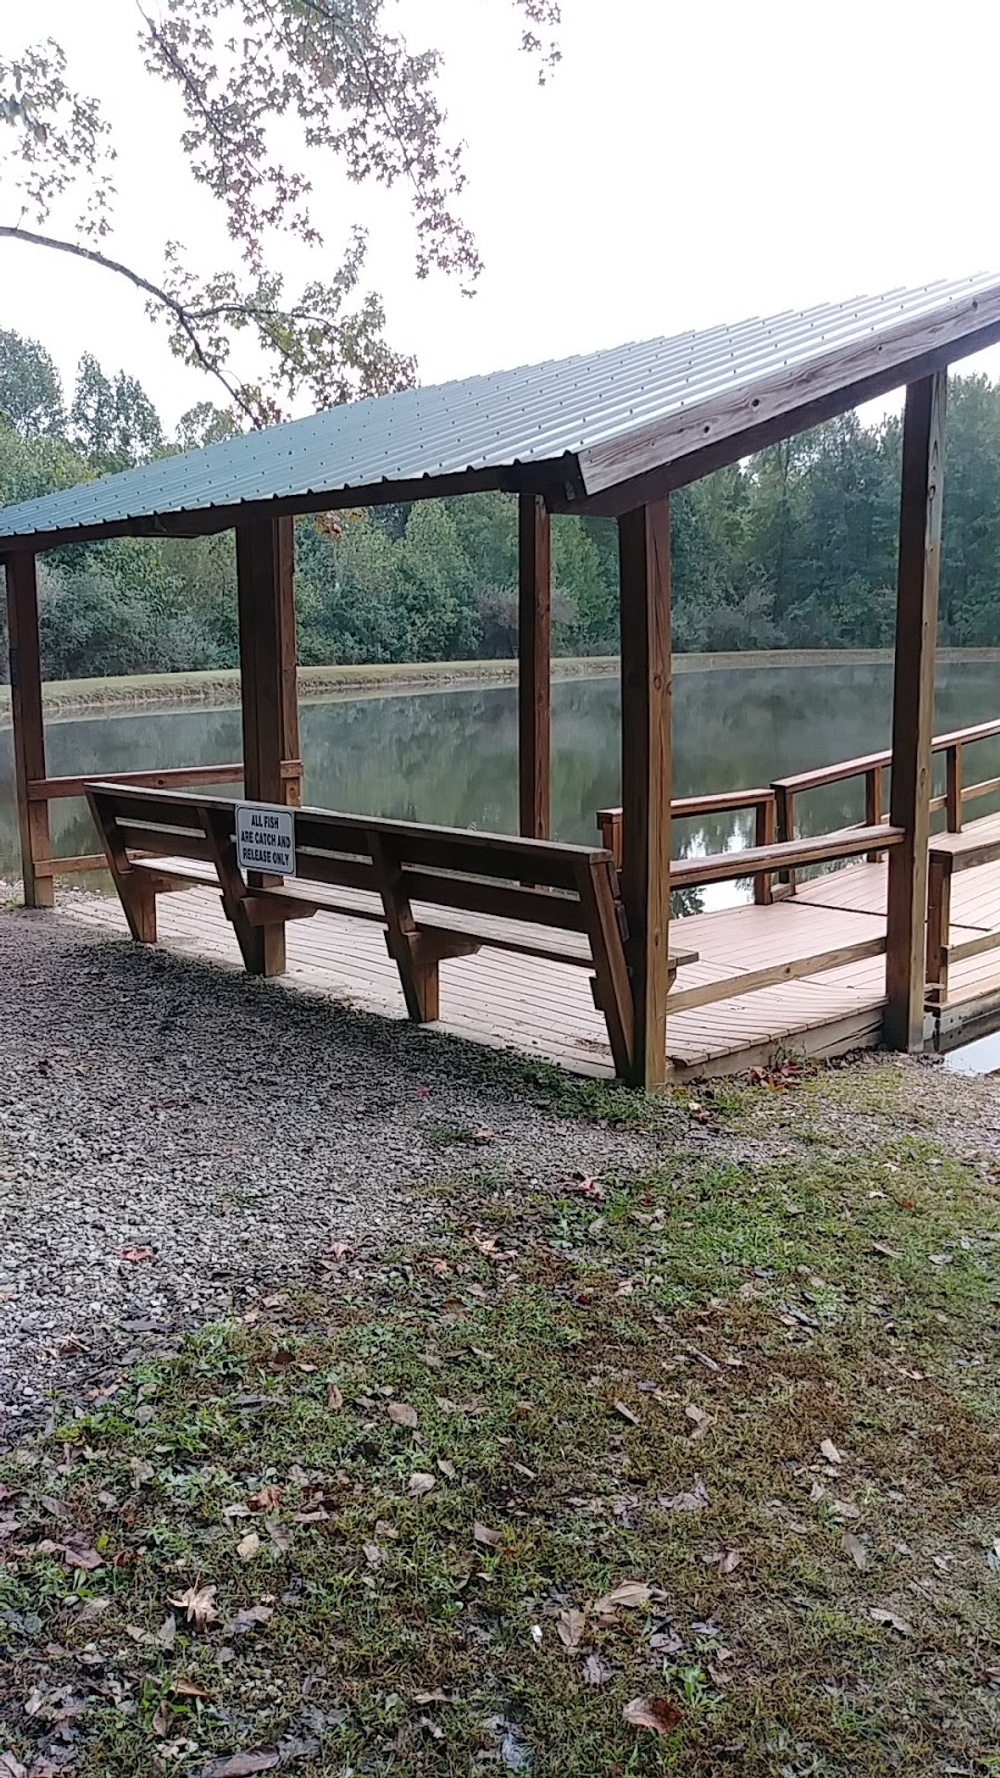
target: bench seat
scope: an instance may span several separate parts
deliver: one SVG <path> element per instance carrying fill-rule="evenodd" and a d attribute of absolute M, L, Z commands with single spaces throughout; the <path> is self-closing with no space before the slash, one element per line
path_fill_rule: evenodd
<path fill-rule="evenodd" d="M 410 1018 L 423 1022 L 438 1019 L 440 962 L 490 947 L 589 969 L 594 1003 L 604 1016 L 617 1073 L 630 1078 L 635 1025 L 626 922 L 615 862 L 608 850 L 307 808 L 293 809 L 295 874 L 283 877 L 240 870 L 237 841 L 237 803 L 224 799 L 94 780 L 87 783 L 87 796 L 133 937 L 140 943 L 155 943 L 157 896 L 194 885 L 217 886 L 249 972 L 269 976 L 285 971 L 285 923 L 324 911 L 380 923 L 397 970 Z M 669 981 L 681 964 L 698 960 L 688 950 L 669 958 Z"/>
<path fill-rule="evenodd" d="M 594 967 L 590 945 L 583 934 L 439 907 L 412 896 L 412 905 L 420 927 L 464 938 L 475 938 L 488 947 L 590 968 Z M 254 892 L 257 899 L 273 898 L 302 903 L 302 918 L 316 911 L 329 911 L 384 924 L 385 914 L 381 897 L 373 891 L 357 890 L 286 880 L 279 891 L 261 887 Z M 133 868 L 157 878 L 169 879 L 179 888 L 200 885 L 217 887 L 217 874 L 212 866 L 178 858 L 133 858 Z M 699 961 L 697 951 L 673 948 L 670 953 L 671 970 Z"/>

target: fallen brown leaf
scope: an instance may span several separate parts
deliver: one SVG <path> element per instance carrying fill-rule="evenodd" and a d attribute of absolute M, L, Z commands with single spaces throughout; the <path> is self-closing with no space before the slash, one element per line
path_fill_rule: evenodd
<path fill-rule="evenodd" d="M 104 1557 L 92 1548 L 85 1548 L 81 1549 L 66 1545 L 63 1549 L 64 1562 L 69 1566 L 86 1571 L 92 1571 L 104 1565 Z"/>
<path fill-rule="evenodd" d="M 841 1464 L 843 1460 L 840 1452 L 830 1438 L 824 1438 L 821 1442 L 819 1448 L 821 1453 L 829 1463 L 836 1465 Z"/>
<path fill-rule="evenodd" d="M 344 1398 L 342 1392 L 336 1383 L 330 1382 L 327 1388 L 327 1404 L 330 1411 L 339 1412 L 344 1406 Z"/>
<path fill-rule="evenodd" d="M 235 1618 L 224 1626 L 224 1633 L 228 1635 L 233 1634 L 241 1634 L 267 1623 L 273 1613 L 273 1607 L 262 1605 L 257 1605 L 252 1607 L 244 1609 L 237 1613 Z"/>
<path fill-rule="evenodd" d="M 685 1416 L 693 1422 L 694 1429 L 690 1435 L 691 1440 L 697 1440 L 704 1437 L 714 1422 L 712 1416 L 700 1408 L 694 1405 L 687 1405 L 684 1410 Z"/>
<path fill-rule="evenodd" d="M 669 1734 L 682 1719 L 681 1711 L 667 1699 L 646 1696 L 633 1699 L 623 1707 L 623 1720 L 633 1726 L 647 1728 L 664 1735 Z"/>
<path fill-rule="evenodd" d="M 844 1552 L 850 1556 L 858 1568 L 863 1570 L 867 1567 L 868 1557 L 866 1547 L 859 1537 L 849 1531 L 845 1531 L 842 1536 L 841 1542 Z"/>
<path fill-rule="evenodd" d="M 253 1560 L 259 1553 L 261 1545 L 260 1537 L 256 1531 L 251 1531 L 244 1536 L 237 1545 L 236 1552 L 240 1559 L 246 1562 Z"/>
<path fill-rule="evenodd" d="M 605 1683 L 613 1676 L 614 1670 L 602 1656 L 596 1653 L 591 1653 L 584 1660 L 582 1672 L 585 1683 L 592 1685 L 599 1685 Z"/>
<path fill-rule="evenodd" d="M 265 1521 L 265 1527 L 272 1547 L 276 1554 L 281 1555 L 287 1554 L 293 1543 L 293 1532 L 276 1516 L 272 1516 Z"/>
<path fill-rule="evenodd" d="M 639 1418 L 627 1404 L 619 1399 L 614 1402 L 614 1410 L 623 1420 L 632 1425 L 639 1425 Z"/>
<path fill-rule="evenodd" d="M 502 1543 L 502 1535 L 499 1531 L 493 1530 L 479 1522 L 475 1522 L 473 1528 L 473 1537 L 476 1542 L 491 1548 L 498 1548 Z"/>
<path fill-rule="evenodd" d="M 218 1619 L 219 1615 L 215 1603 L 217 1588 L 213 1585 L 201 1587 L 196 1582 L 179 1595 L 171 1598 L 169 1603 L 185 1612 L 188 1621 L 198 1628 L 203 1628 Z"/>
<path fill-rule="evenodd" d="M 263 1751 L 261 1752 L 242 1752 L 213 1761 L 203 1768 L 203 1778 L 250 1778 L 250 1775 L 273 1769 L 280 1764 L 280 1754 L 276 1751 Z"/>
<path fill-rule="evenodd" d="M 869 1614 L 874 1621 L 892 1628 L 902 1635 L 906 1636 L 912 1634 L 912 1626 L 898 1614 L 886 1608 L 870 1608 Z"/>
<path fill-rule="evenodd" d="M 583 1611 L 571 1608 L 561 1612 L 557 1621 L 557 1631 L 560 1641 L 567 1650 L 574 1651 L 578 1648 L 583 1636 L 587 1620 Z"/>
<path fill-rule="evenodd" d="M 414 1472 L 409 1479 L 409 1490 L 410 1494 L 418 1497 L 430 1491 L 435 1485 L 435 1477 L 425 1472 Z"/>
<path fill-rule="evenodd" d="M 412 1430 L 416 1430 L 418 1423 L 418 1417 L 415 1409 L 409 1404 L 393 1401 L 388 1404 L 387 1412 L 390 1419 L 393 1423 Z"/>
<path fill-rule="evenodd" d="M 153 1732 L 159 1737 L 164 1737 L 169 1733 L 173 1714 L 169 1704 L 165 1701 L 161 1700 L 157 1706 L 152 1719 Z"/>
<path fill-rule="evenodd" d="M 722 1576 L 730 1575 L 742 1563 L 742 1556 L 740 1552 L 734 1549 L 723 1549 L 714 1551 L 702 1559 L 706 1565 L 716 1567 L 718 1573 Z"/>
<path fill-rule="evenodd" d="M 262 1487 L 255 1493 L 247 1498 L 246 1503 L 251 1512 L 257 1512 L 273 1510 L 281 1501 L 284 1491 L 283 1485 L 277 1484 L 269 1484 Z"/>
<path fill-rule="evenodd" d="M 209 1699 L 213 1694 L 190 1679 L 181 1677 L 171 1682 L 170 1690 L 173 1694 L 180 1697 L 188 1697 L 204 1699 Z"/>
<path fill-rule="evenodd" d="M 637 1581 L 627 1581 L 619 1584 L 611 1593 L 603 1596 L 595 1602 L 592 1608 L 594 1612 L 602 1615 L 612 1611 L 619 1607 L 634 1609 L 643 1609 L 655 1598 L 660 1598 L 664 1596 L 659 1589 Z"/>
<path fill-rule="evenodd" d="M 708 1505 L 708 1496 L 703 1479 L 698 1477 L 693 1490 L 685 1491 L 669 1497 L 659 1497 L 659 1505 L 664 1509 L 680 1511 L 699 1511 Z"/>

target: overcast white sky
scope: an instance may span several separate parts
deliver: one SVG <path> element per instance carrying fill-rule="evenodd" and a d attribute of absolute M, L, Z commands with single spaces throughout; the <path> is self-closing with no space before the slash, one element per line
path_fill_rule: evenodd
<path fill-rule="evenodd" d="M 393 345 L 415 353 L 425 382 L 942 277 L 1000 267 L 998 100 L 1000 9 L 990 0 L 954 0 L 945 8 L 916 0 L 605 0 L 564 0 L 563 63 L 544 89 L 516 47 L 520 28 L 509 0 L 399 0 L 394 10 L 412 48 L 439 44 L 448 54 L 441 87 L 455 133 L 468 142 L 466 209 L 487 265 L 477 296 L 469 300 L 446 278 L 417 283 L 404 202 L 346 184 L 322 165 L 313 213 L 328 239 L 332 265 L 352 221 L 372 227 L 371 281 L 385 296 Z M 119 165 L 118 233 L 108 249 L 156 277 L 165 239 L 182 240 L 201 271 L 225 263 L 227 247 L 218 214 L 185 175 L 174 100 L 146 77 L 136 50 L 134 0 L 0 0 L 4 49 L 50 33 L 65 44 L 75 83 L 100 95 L 131 149 Z M 137 297 L 110 276 L 16 244 L 0 242 L 0 323 L 43 340 L 69 381 L 81 350 L 140 377 L 168 422 L 214 391 L 204 378 L 177 365 Z M 291 277 L 321 273 L 290 246 L 281 247 Z"/>

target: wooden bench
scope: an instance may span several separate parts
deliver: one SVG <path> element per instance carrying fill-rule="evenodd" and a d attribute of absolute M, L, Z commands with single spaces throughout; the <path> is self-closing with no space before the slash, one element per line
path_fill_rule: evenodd
<path fill-rule="evenodd" d="M 960 832 L 949 832 L 932 837 L 929 850 L 926 970 L 926 1004 L 932 1008 L 941 1008 L 947 1001 L 950 964 L 1000 947 L 1000 931 L 988 931 L 952 946 L 950 942 L 952 879 L 955 874 L 1000 860 L 1000 816 L 992 816 L 976 822 Z"/>
<path fill-rule="evenodd" d="M 284 969 L 283 922 L 327 910 L 384 924 L 387 947 L 398 968 L 408 1014 L 421 1023 L 439 1017 L 439 965 L 443 959 L 473 954 L 483 945 L 590 968 L 594 1001 L 605 1018 L 616 1071 L 627 1076 L 632 1061 L 633 1007 L 626 953 L 627 933 L 616 868 L 609 851 L 310 809 L 294 810 L 297 876 L 284 881 L 240 873 L 235 842 L 236 803 L 222 799 L 95 781 L 87 783 L 87 795 L 132 935 L 140 943 L 156 942 L 156 896 L 204 882 L 217 886 L 249 972 L 270 975 Z M 680 963 L 697 960 L 690 951 L 670 958 L 671 980 Z"/>

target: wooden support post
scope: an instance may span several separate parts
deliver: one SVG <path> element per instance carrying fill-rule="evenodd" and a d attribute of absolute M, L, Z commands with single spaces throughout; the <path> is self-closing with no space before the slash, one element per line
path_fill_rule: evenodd
<path fill-rule="evenodd" d="M 31 799 L 30 785 L 46 778 L 45 750 L 35 556 L 19 552 L 6 560 L 6 578 L 12 718 L 16 791 L 25 906 L 35 908 L 54 906 L 54 878 L 35 869 L 52 859 L 48 801 Z"/>
<path fill-rule="evenodd" d="M 290 517 L 249 522 L 236 527 L 236 537 L 245 795 L 248 801 L 298 804 L 301 800 L 301 780 L 283 775 L 282 762 L 299 758 L 294 595 L 294 522 Z M 254 956 L 245 959 L 251 972 L 269 976 L 283 973 L 286 964 L 284 922 L 277 921 L 253 929 L 247 939 Z M 273 881 L 253 873 L 254 887 Z"/>
<path fill-rule="evenodd" d="M 520 833 L 531 838 L 551 838 L 550 805 L 551 773 L 550 723 L 551 688 L 550 519 L 542 498 L 525 494 L 519 498 L 519 600 L 518 612 L 519 794 Z"/>
<path fill-rule="evenodd" d="M 885 1040 L 894 1049 L 915 1052 L 923 1048 L 924 1034 L 927 887 L 932 761 L 933 708 L 943 483 L 946 371 L 907 387 L 903 440 L 893 712 L 890 823 L 904 830 L 905 840 L 889 852 L 888 877 Z"/>
<path fill-rule="evenodd" d="M 628 926 L 627 950 L 634 1008 L 631 1084 L 647 1089 L 662 1083 L 666 1073 L 671 795 L 670 509 L 666 498 L 623 515 L 618 521 L 621 617 L 622 769 L 622 895 Z"/>

